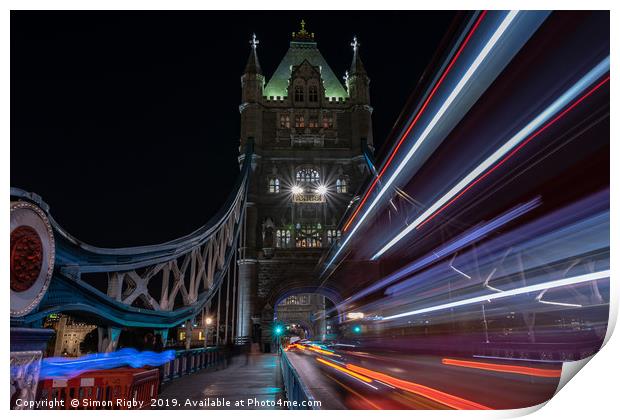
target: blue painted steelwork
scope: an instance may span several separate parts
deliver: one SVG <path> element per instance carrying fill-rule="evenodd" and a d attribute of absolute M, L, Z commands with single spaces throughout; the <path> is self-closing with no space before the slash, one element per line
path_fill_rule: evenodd
<path fill-rule="evenodd" d="M 40 207 L 46 214 L 53 228 L 56 241 L 56 255 L 54 272 L 50 286 L 38 308 L 26 316 L 10 319 L 13 326 L 33 325 L 52 313 L 69 312 L 86 314 L 106 320 L 108 324 L 124 327 L 170 328 L 196 316 L 217 291 L 224 278 L 231 261 L 240 231 L 240 221 L 244 219 L 246 198 L 253 155 L 253 142 L 248 142 L 242 161 L 241 171 L 233 191 L 220 211 L 205 224 L 190 234 L 162 244 L 127 248 L 101 248 L 86 244 L 69 234 L 51 216 L 49 206 L 36 194 L 27 192 L 17 188 L 11 188 L 11 198 L 32 202 Z M 85 273 L 103 273 L 122 272 L 149 267 L 177 259 L 205 244 L 229 219 L 241 199 L 241 217 L 234 227 L 233 244 L 227 248 L 224 258 L 224 268 L 214 274 L 212 287 L 200 293 L 195 302 L 177 309 L 167 311 L 138 308 L 124 303 L 108 296 L 86 282 L 81 275 Z"/>

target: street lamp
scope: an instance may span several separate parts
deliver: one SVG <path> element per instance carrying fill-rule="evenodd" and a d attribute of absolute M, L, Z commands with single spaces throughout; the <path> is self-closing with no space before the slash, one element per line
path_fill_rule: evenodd
<path fill-rule="evenodd" d="M 317 188 L 316 192 L 322 196 L 327 194 L 327 187 L 325 185 L 321 185 Z"/>
<path fill-rule="evenodd" d="M 208 334 L 211 326 L 213 322 L 213 319 L 210 317 L 206 317 L 204 320 L 204 335 L 205 333 L 204 342 L 204 346 L 205 348 L 208 346 L 209 340 Z"/>
<path fill-rule="evenodd" d="M 277 339 L 278 353 L 279 355 L 281 351 L 281 348 L 280 337 L 284 330 L 282 326 L 280 325 L 276 325 L 274 329 L 274 332 Z"/>
<path fill-rule="evenodd" d="M 294 185 L 292 188 L 292 191 L 293 195 L 298 195 L 303 193 L 304 191 L 302 187 L 298 185 Z"/>

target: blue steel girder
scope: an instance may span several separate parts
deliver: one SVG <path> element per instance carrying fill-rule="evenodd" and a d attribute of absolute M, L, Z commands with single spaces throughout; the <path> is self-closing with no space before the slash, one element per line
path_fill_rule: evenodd
<path fill-rule="evenodd" d="M 245 216 L 245 204 L 254 146 L 248 141 L 240 174 L 232 192 L 218 213 L 205 224 L 190 234 L 162 244 L 127 248 L 100 248 L 86 244 L 69 234 L 51 217 L 49 207 L 38 195 L 11 187 L 11 198 L 34 203 L 46 214 L 53 229 L 56 242 L 55 265 L 49 288 L 44 297 L 36 309 L 24 316 L 10 318 L 13 325 L 28 325 L 39 321 L 50 314 L 61 312 L 80 313 L 100 318 L 108 325 L 125 327 L 170 328 L 195 317 L 211 299 L 222 284 L 236 249 L 241 226 Z M 172 301 L 165 310 L 139 308 L 131 305 L 136 299 L 128 303 L 123 302 L 121 281 L 118 296 L 109 296 L 91 285 L 81 276 L 86 273 L 133 274 L 135 279 L 137 269 L 158 270 L 165 266 L 175 270 L 182 283 L 184 305 L 174 308 L 174 299 L 179 289 L 178 285 L 173 285 L 177 290 L 171 294 Z M 187 289 L 184 278 L 190 269 L 192 301 L 186 302 Z M 183 263 L 180 270 L 176 261 L 183 257 Z M 131 284 L 130 275 L 125 284 Z M 204 288 L 199 290 L 204 278 Z"/>

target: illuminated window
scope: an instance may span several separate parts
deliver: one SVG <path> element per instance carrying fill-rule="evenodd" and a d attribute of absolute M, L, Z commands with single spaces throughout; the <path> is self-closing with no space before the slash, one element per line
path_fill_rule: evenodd
<path fill-rule="evenodd" d="M 295 120 L 295 127 L 298 128 L 304 128 L 305 126 L 305 120 L 303 115 L 296 115 Z"/>
<path fill-rule="evenodd" d="M 276 232 L 276 247 L 279 248 L 289 248 L 291 245 L 291 231 L 287 229 L 277 229 Z"/>
<path fill-rule="evenodd" d="M 296 232 L 296 248 L 318 248 L 322 247 L 321 224 L 306 224 L 304 225 L 298 225 Z"/>
<path fill-rule="evenodd" d="M 304 100 L 304 90 L 303 86 L 297 86 L 295 87 L 294 98 L 295 102 L 303 102 Z"/>
<path fill-rule="evenodd" d="M 308 127 L 311 128 L 318 128 L 318 117 L 316 116 L 310 116 L 308 123 Z"/>
<path fill-rule="evenodd" d="M 332 229 L 328 229 L 327 232 L 327 241 L 328 245 L 331 245 L 340 240 L 341 236 L 341 232 L 340 230 Z"/>
<path fill-rule="evenodd" d="M 338 179 L 336 182 L 336 192 L 339 193 L 347 193 L 348 191 L 348 184 L 346 179 Z"/>
<path fill-rule="evenodd" d="M 280 117 L 280 128 L 290 128 L 290 118 L 289 114 L 281 114 Z"/>
<path fill-rule="evenodd" d="M 331 114 L 325 114 L 323 115 L 322 124 L 323 128 L 333 128 L 333 118 Z"/>
<path fill-rule="evenodd" d="M 269 193 L 279 193 L 280 191 L 280 182 L 278 178 L 274 177 L 273 177 L 269 179 L 268 189 Z"/>
<path fill-rule="evenodd" d="M 318 171 L 314 169 L 310 168 L 305 168 L 297 171 L 295 179 L 299 183 L 303 182 L 306 183 L 315 183 L 320 181 L 320 176 Z"/>
<path fill-rule="evenodd" d="M 294 295 L 286 298 L 281 304 L 286 305 L 305 305 L 309 304 L 309 296 L 307 295 Z"/>
<path fill-rule="evenodd" d="M 318 87 L 316 86 L 310 86 L 309 89 L 309 102 L 318 102 Z"/>

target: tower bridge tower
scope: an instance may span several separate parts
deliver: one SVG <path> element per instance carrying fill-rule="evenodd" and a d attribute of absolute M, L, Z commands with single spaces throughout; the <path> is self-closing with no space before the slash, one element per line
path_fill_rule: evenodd
<path fill-rule="evenodd" d="M 241 81 L 242 92 L 240 142 L 242 151 L 247 141 L 254 142 L 253 169 L 248 194 L 245 236 L 240 250 L 239 269 L 239 313 L 237 319 L 237 337 L 265 343 L 270 341 L 275 305 L 292 291 L 308 294 L 317 283 L 312 274 L 322 253 L 340 238 L 338 223 L 360 185 L 368 175 L 362 148 L 373 148 L 369 80 L 360 57 L 358 40 L 354 38 L 352 63 L 343 84 L 320 53 L 314 34 L 307 31 L 302 20 L 300 31 L 293 32 L 289 48 L 268 82 L 259 63 L 259 42 L 254 34 L 250 43 L 250 53 Z"/>

